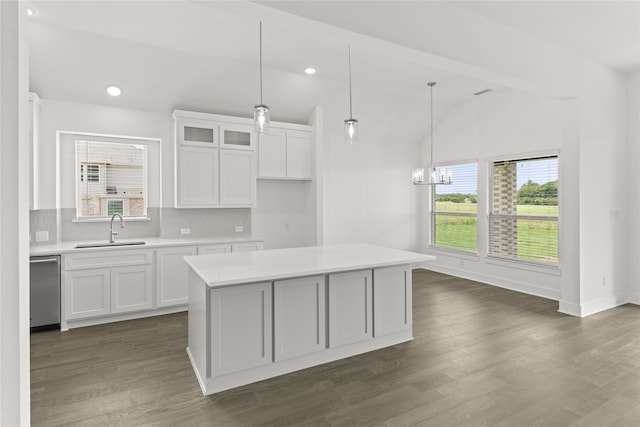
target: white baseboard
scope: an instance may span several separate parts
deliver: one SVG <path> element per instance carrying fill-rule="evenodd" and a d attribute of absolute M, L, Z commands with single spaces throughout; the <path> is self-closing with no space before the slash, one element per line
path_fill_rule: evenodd
<path fill-rule="evenodd" d="M 188 310 L 186 305 L 177 305 L 179 306 L 161 308 L 145 311 L 126 313 L 101 317 L 73 320 L 61 321 L 61 331 L 66 331 L 73 328 L 91 326 L 102 324 L 149 317 L 175 313 Z"/>
<path fill-rule="evenodd" d="M 560 291 L 536 286 L 531 284 L 489 275 L 472 272 L 464 269 L 432 264 L 434 263 L 422 263 L 420 268 L 467 279 L 519 292 L 557 301 L 560 299 Z"/>
<path fill-rule="evenodd" d="M 589 302 L 578 304 L 562 301 L 560 303 L 559 312 L 579 317 L 586 317 L 593 314 L 623 305 L 629 302 L 629 299 L 622 295 L 615 296 L 609 296 Z"/>
<path fill-rule="evenodd" d="M 640 292 L 629 292 L 627 298 L 628 302 L 633 304 L 640 305 Z"/>

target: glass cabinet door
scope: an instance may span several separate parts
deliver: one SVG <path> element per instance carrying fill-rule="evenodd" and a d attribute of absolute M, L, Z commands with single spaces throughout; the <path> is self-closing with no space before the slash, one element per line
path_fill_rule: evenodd
<path fill-rule="evenodd" d="M 255 134 L 252 126 L 240 125 L 220 125 L 221 148 L 225 148 L 238 149 L 253 150 Z"/>
<path fill-rule="evenodd" d="M 217 135 L 217 126 L 213 123 L 208 123 L 205 121 L 179 120 L 177 128 L 177 139 L 180 144 L 193 145 L 218 146 Z"/>

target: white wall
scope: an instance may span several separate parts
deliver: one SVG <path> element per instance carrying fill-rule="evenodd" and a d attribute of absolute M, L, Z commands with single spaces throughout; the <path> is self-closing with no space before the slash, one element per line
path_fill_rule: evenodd
<path fill-rule="evenodd" d="M 29 155 L 28 50 L 26 38 L 26 2 L 4 1 L 0 3 L 0 201 L 0 293 L 0 426 L 30 425 L 30 358 L 29 335 L 29 253 L 28 249 L 29 221 Z"/>
<path fill-rule="evenodd" d="M 358 143 L 351 145 L 344 143 L 343 122 L 347 116 L 338 115 L 339 111 L 326 109 L 325 116 L 323 162 L 324 244 L 362 242 L 409 250 L 417 247 L 417 202 L 415 196 L 416 189 L 411 183 L 411 169 L 422 165 L 420 142 L 415 137 L 416 124 L 424 123 L 424 111 L 404 111 L 405 106 L 402 102 L 391 103 L 364 99 L 359 100 L 359 109 L 353 113 L 360 124 L 360 138 Z M 411 122 L 414 126 L 406 126 L 405 121 Z M 386 110 L 384 106 L 392 106 Z"/>
<path fill-rule="evenodd" d="M 627 141 L 628 155 L 627 164 L 628 170 L 627 179 L 630 184 L 628 199 L 628 253 L 626 258 L 628 275 L 628 300 L 640 305 L 640 196 L 640 151 L 640 71 L 627 76 L 627 104 Z"/>
<path fill-rule="evenodd" d="M 149 169 L 148 207 L 172 206 L 174 198 L 173 173 L 174 152 L 173 147 L 173 121 L 170 113 L 160 113 L 106 106 L 66 102 L 42 98 L 42 109 L 41 137 L 39 149 L 39 166 L 38 180 L 40 197 L 39 209 L 70 208 L 76 206 L 73 193 L 63 192 L 60 204 L 56 206 L 56 133 L 60 131 L 93 133 L 134 137 L 153 138 L 161 140 L 161 150 L 149 150 Z M 61 143 L 60 159 L 64 162 L 61 171 L 60 184 L 73 188 L 75 184 L 75 169 L 73 165 L 75 153 L 73 145 L 64 139 Z"/>
<path fill-rule="evenodd" d="M 572 314 L 586 315 L 626 302 L 627 278 L 626 260 L 627 240 L 626 226 L 630 218 L 627 205 L 627 194 L 633 183 L 627 182 L 626 78 L 622 74 L 592 63 L 585 63 L 580 69 L 581 95 L 579 99 L 580 157 L 580 312 Z"/>
<path fill-rule="evenodd" d="M 458 105 L 434 125 L 434 158 L 436 162 L 456 162 L 472 160 L 478 161 L 478 256 L 458 256 L 446 251 L 440 251 L 429 248 L 429 235 L 425 231 L 420 237 L 421 251 L 435 254 L 438 259 L 427 266 L 435 270 L 545 297 L 559 299 L 561 287 L 561 278 L 559 269 L 529 267 L 525 264 L 503 262 L 487 259 L 488 235 L 487 219 L 488 207 L 488 177 L 489 165 L 492 161 L 507 158 L 525 157 L 536 154 L 560 152 L 560 171 L 573 167 L 562 156 L 563 144 L 563 102 L 554 99 L 513 90 L 500 90 L 480 96 L 471 95 L 468 102 Z M 419 211 L 424 223 L 423 230 L 429 230 L 428 206 L 425 202 Z M 560 179 L 561 196 L 570 192 Z M 559 242 L 561 246 L 570 242 Z M 577 174 L 575 167 L 571 173 Z"/>
<path fill-rule="evenodd" d="M 252 209 L 252 232 L 255 237 L 263 238 L 265 249 L 274 249 L 292 247 L 312 246 L 316 244 L 316 228 L 315 201 L 312 181 L 257 180 L 257 207 Z"/>

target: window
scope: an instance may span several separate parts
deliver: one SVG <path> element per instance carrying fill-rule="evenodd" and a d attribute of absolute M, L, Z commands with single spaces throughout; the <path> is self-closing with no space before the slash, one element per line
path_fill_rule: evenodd
<path fill-rule="evenodd" d="M 146 187 L 147 179 L 147 145 L 132 143 L 86 140 L 75 140 L 76 156 L 76 170 L 79 171 L 76 186 L 77 213 L 78 219 L 109 217 L 116 213 L 120 214 L 126 217 L 146 217 L 147 213 Z"/>
<path fill-rule="evenodd" d="M 489 219 L 489 255 L 502 258 L 533 262 L 549 265 L 558 265 L 558 156 L 493 162 L 491 166 L 491 205 Z"/>
<path fill-rule="evenodd" d="M 80 179 L 82 183 L 84 180 L 84 172 L 85 166 L 87 171 L 87 182 L 99 182 L 100 180 L 99 169 L 100 171 L 99 165 L 95 164 L 80 164 Z"/>
<path fill-rule="evenodd" d="M 107 203 L 107 216 L 111 216 L 117 213 L 123 215 L 124 215 L 124 200 L 108 200 Z"/>
<path fill-rule="evenodd" d="M 431 243 L 433 247 L 477 253 L 477 162 L 447 166 L 445 170 L 453 172 L 453 183 L 449 185 L 436 185 L 432 187 L 431 208 Z M 436 177 L 440 174 L 442 168 L 436 168 Z"/>

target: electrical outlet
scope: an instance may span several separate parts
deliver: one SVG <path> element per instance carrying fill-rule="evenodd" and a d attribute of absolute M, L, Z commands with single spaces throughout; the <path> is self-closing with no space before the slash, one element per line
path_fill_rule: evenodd
<path fill-rule="evenodd" d="M 48 231 L 36 231 L 35 236 L 36 242 L 42 242 L 49 241 L 49 235 Z"/>
<path fill-rule="evenodd" d="M 235 232 L 242 232 L 244 231 L 244 227 L 242 226 L 236 226 L 235 228 Z"/>
<path fill-rule="evenodd" d="M 180 230 L 180 234 L 182 235 L 186 235 L 190 234 L 190 228 L 181 228 Z"/>

